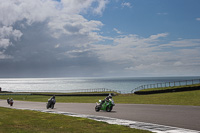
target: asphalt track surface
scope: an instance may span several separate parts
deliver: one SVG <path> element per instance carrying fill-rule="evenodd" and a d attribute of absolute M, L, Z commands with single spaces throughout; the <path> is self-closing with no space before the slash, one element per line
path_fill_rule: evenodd
<path fill-rule="evenodd" d="M 96 103 L 56 103 L 54 109 L 49 109 L 49 110 L 65 112 L 69 112 L 81 114 L 90 115 L 104 116 L 108 117 L 135 121 L 151 123 L 169 126 L 200 131 L 200 107 L 198 106 L 182 106 L 166 105 L 162 105 L 130 104 L 116 104 L 111 112 L 99 111 L 101 112 L 95 112 L 95 107 Z M 14 101 L 14 106 L 10 108 L 16 107 L 14 108 L 26 108 L 42 110 L 47 110 L 46 107 L 46 103 L 42 102 L 30 102 L 18 101 Z M 6 100 L 0 100 L 0 106 L 3 107 L 10 107 L 6 102 Z"/>

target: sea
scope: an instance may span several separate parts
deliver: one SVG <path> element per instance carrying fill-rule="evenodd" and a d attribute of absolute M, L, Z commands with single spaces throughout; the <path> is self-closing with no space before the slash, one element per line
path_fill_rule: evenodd
<path fill-rule="evenodd" d="M 196 79 L 200 79 L 200 76 L 186 76 L 184 77 L 82 77 L 77 78 L 73 77 L 67 78 L 0 78 L 0 86 L 2 90 L 2 91 L 21 92 L 58 92 L 63 93 L 70 92 L 74 92 L 82 90 L 86 90 L 103 88 L 116 91 L 122 93 L 131 93 L 131 91 L 138 87 L 142 85 L 153 84 L 169 82 L 180 81 Z"/>

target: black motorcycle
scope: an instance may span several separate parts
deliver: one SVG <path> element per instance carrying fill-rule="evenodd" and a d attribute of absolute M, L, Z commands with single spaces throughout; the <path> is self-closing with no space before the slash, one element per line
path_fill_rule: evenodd
<path fill-rule="evenodd" d="M 10 103 L 9 104 L 10 100 L 10 99 L 8 97 L 7 102 L 9 105 Z"/>
<path fill-rule="evenodd" d="M 56 100 L 52 98 L 50 100 L 49 98 L 46 106 L 48 110 L 50 108 L 53 109 L 56 102 Z"/>
<path fill-rule="evenodd" d="M 10 100 L 8 97 L 7 102 L 10 106 L 13 106 L 14 101 L 13 101 L 12 97 Z"/>

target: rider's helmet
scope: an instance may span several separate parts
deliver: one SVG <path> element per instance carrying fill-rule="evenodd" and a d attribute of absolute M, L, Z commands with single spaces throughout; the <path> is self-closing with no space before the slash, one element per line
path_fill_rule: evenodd
<path fill-rule="evenodd" d="M 108 97 L 112 99 L 112 95 L 110 93 Z"/>
<path fill-rule="evenodd" d="M 54 100 L 55 99 L 55 95 L 53 95 Z"/>
<path fill-rule="evenodd" d="M 109 96 L 108 95 L 105 99 L 108 101 L 109 100 Z"/>

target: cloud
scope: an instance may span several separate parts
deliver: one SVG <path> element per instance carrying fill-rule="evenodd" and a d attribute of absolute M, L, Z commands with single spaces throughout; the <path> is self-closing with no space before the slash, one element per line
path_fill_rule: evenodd
<path fill-rule="evenodd" d="M 107 62 L 112 62 L 124 69 L 124 73 L 134 74 L 155 75 L 169 75 L 169 76 L 178 74 L 179 75 L 191 75 L 192 69 L 197 70 L 197 66 L 200 67 L 200 61 L 199 56 L 200 58 L 199 48 L 200 44 L 199 39 L 186 39 L 174 41 L 171 41 L 167 44 L 162 44 L 163 38 L 167 38 L 169 34 L 167 33 L 159 33 L 161 34 L 151 35 L 145 38 L 137 35 L 132 34 L 126 35 L 121 35 L 113 39 L 113 43 L 109 45 L 97 45 L 93 46 L 93 49 L 97 54 L 100 60 L 103 60 Z M 187 46 L 190 47 L 189 49 L 185 47 Z"/>
<path fill-rule="evenodd" d="M 166 47 L 181 48 L 192 47 L 196 47 L 200 46 L 200 39 L 180 39 L 176 41 L 171 41 L 170 43 L 166 44 L 162 44 L 161 47 Z"/>
<path fill-rule="evenodd" d="M 12 45 L 12 44 L 11 40 L 16 41 L 18 41 L 23 34 L 21 31 L 14 29 L 12 29 L 14 28 L 10 26 L 6 27 L 8 26 L 2 26 L 4 27 L 0 27 L 0 48 L 4 48 L 5 50 L 8 46 Z"/>
<path fill-rule="evenodd" d="M 137 35 L 132 34 L 128 35 L 122 35 L 115 38 L 113 38 L 113 44 L 111 45 L 95 45 L 94 48 L 101 59 L 104 59 L 108 61 L 115 61 L 120 63 L 124 62 L 125 63 L 129 62 L 133 62 L 138 59 L 141 54 L 144 53 L 152 52 L 153 50 L 157 50 L 157 49 L 156 45 L 154 48 L 154 46 L 156 43 L 158 38 L 162 37 L 166 37 L 168 35 L 165 33 L 160 33 L 162 34 L 152 35 L 148 38 L 144 38 Z"/>
<path fill-rule="evenodd" d="M 107 74 L 120 75 L 136 76 L 142 74 L 172 74 L 177 72 L 181 73 L 190 74 L 191 72 L 188 68 L 195 70 L 200 66 L 199 54 L 200 48 L 199 49 L 200 39 L 179 39 L 167 42 L 169 33 L 158 33 L 145 37 L 134 34 L 124 34 L 116 28 L 112 29 L 120 35 L 113 37 L 105 36 L 101 35 L 104 24 L 100 21 L 85 18 L 83 14 L 96 15 L 101 15 L 109 2 L 108 0 L 63 0 L 59 1 L 51 0 L 0 0 L 0 65 L 1 69 L 0 74 L 2 77 L 8 76 L 12 77 L 17 76 L 42 76 L 55 76 L 103 76 Z M 132 8 L 131 3 L 125 2 L 120 6 Z"/>
<path fill-rule="evenodd" d="M 60 46 L 60 44 L 56 44 L 55 47 L 55 48 L 59 48 Z"/>
<path fill-rule="evenodd" d="M 200 21 L 200 18 L 196 18 L 197 21 Z"/>
<path fill-rule="evenodd" d="M 99 14 L 101 15 L 102 13 L 105 9 L 105 7 L 108 2 L 108 0 L 98 0 L 98 5 L 96 9 L 94 9 L 94 13 Z"/>
<path fill-rule="evenodd" d="M 79 75 L 77 69 L 83 68 L 85 71 L 93 70 L 92 68 L 88 68 L 85 64 L 89 64 L 97 69 L 96 65 L 100 66 L 96 60 L 96 56 L 86 50 L 89 44 L 95 43 L 102 40 L 103 37 L 98 33 L 103 25 L 101 21 L 85 19 L 82 14 L 101 15 L 105 8 L 108 1 L 106 0 L 63 0 L 59 1 L 49 0 L 8 0 L 10 1 L 0 0 L 1 4 L 0 5 L 0 56 L 1 76 L 11 74 L 22 75 L 41 75 L 45 73 L 54 73 L 53 69 L 58 69 L 57 75 L 64 75 L 64 73 L 69 73 L 72 75 Z M 88 62 L 92 60 L 92 63 Z"/>
<path fill-rule="evenodd" d="M 116 33 L 121 34 L 122 34 L 122 32 L 115 28 L 113 29 Z"/>
<path fill-rule="evenodd" d="M 4 54 L 5 51 L 0 51 L 0 60 L 10 59 L 14 58 L 12 56 Z"/>
<path fill-rule="evenodd" d="M 157 15 L 168 15 L 168 13 L 164 12 L 162 13 L 157 13 Z"/>
<path fill-rule="evenodd" d="M 22 36 L 24 31 L 29 27 L 33 27 L 35 23 L 45 24 L 43 25 L 49 28 L 47 30 L 50 32 L 51 36 L 58 39 L 63 36 L 74 35 L 84 35 L 88 37 L 93 40 L 99 40 L 99 35 L 94 31 L 100 31 L 99 27 L 104 26 L 100 21 L 90 20 L 85 19 L 85 18 L 79 14 L 89 10 L 92 4 L 93 3 L 97 3 L 97 7 L 92 8 L 93 12 L 100 14 L 105 8 L 107 1 L 105 0 L 98 1 L 96 0 L 63 0 L 59 2 L 58 1 L 46 0 L 45 1 L 41 0 L 16 0 L 18 1 L 10 0 L 12 1 L 1 0 L 0 11 L 0 37 L 1 43 L 0 41 L 0 46 L 5 48 L 12 44 L 10 39 L 13 38 L 15 42 L 19 40 Z"/>
<path fill-rule="evenodd" d="M 161 33 L 156 35 L 152 35 L 151 34 L 150 39 L 154 40 L 162 37 L 167 37 L 168 35 L 168 33 Z"/>
<path fill-rule="evenodd" d="M 132 8 L 132 7 L 131 3 L 127 2 L 124 2 L 120 5 L 124 8 L 125 7 Z"/>

